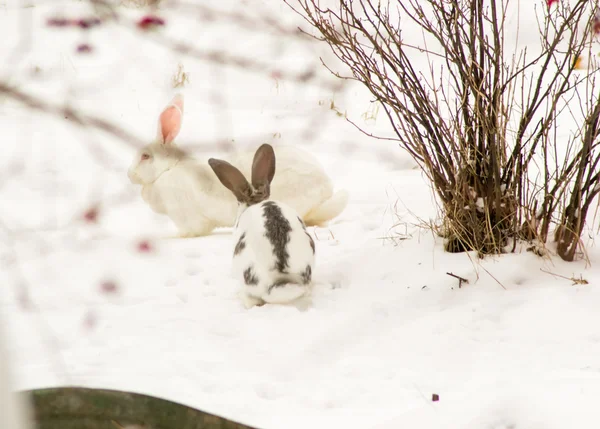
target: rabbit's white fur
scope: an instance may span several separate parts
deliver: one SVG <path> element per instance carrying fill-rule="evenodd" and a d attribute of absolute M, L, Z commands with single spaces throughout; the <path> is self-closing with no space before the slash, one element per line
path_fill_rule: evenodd
<path fill-rule="evenodd" d="M 141 149 L 137 154 L 128 171 L 128 177 L 132 183 L 142 185 L 142 198 L 155 212 L 167 215 L 174 222 L 182 236 L 200 236 L 209 234 L 214 228 L 233 226 L 236 217 L 237 203 L 232 194 L 220 184 L 205 160 L 197 160 L 187 155 L 172 142 L 179 131 L 183 115 L 183 97 L 177 94 L 159 117 L 156 141 Z M 288 205 L 297 212 L 307 225 L 321 225 L 339 215 L 347 206 L 348 194 L 343 189 L 334 193 L 331 181 L 315 157 L 303 150 L 289 146 L 279 146 L 275 148 L 277 159 L 277 176 L 271 184 L 271 197 Z M 254 151 L 242 151 L 230 158 L 230 162 L 244 174 L 250 173 Z"/>
<path fill-rule="evenodd" d="M 237 222 L 234 232 L 235 246 L 233 254 L 233 267 L 234 275 L 241 280 L 243 285 L 240 296 L 246 308 L 266 303 L 282 304 L 293 301 L 309 292 L 312 284 L 312 273 L 315 257 L 315 243 L 295 210 L 287 204 L 270 200 L 270 185 L 276 175 L 276 158 L 273 147 L 264 143 L 257 150 L 253 159 L 251 173 L 244 174 L 229 162 L 210 158 L 208 163 L 223 186 L 231 191 L 238 202 Z M 251 183 L 246 179 L 251 176 Z"/>
<path fill-rule="evenodd" d="M 285 247 L 289 255 L 287 273 L 283 275 L 273 268 L 275 261 L 272 244 L 266 237 L 264 210 L 264 202 L 249 207 L 241 213 L 237 226 L 234 232 L 234 243 L 238 244 L 243 234 L 244 249 L 234 256 L 232 266 L 235 277 L 242 280 L 241 300 L 246 308 L 265 303 L 278 304 L 288 303 L 309 294 L 312 282 L 312 272 L 316 257 L 310 244 L 312 240 L 294 209 L 282 203 L 269 201 L 276 204 L 290 224 L 292 229 L 289 234 L 290 240 Z M 245 271 L 252 267 L 252 274 L 258 280 L 256 285 L 248 285 L 245 278 Z M 288 282 L 273 287 L 277 282 L 281 282 L 282 278 Z M 309 278 L 302 277 L 308 270 Z"/>

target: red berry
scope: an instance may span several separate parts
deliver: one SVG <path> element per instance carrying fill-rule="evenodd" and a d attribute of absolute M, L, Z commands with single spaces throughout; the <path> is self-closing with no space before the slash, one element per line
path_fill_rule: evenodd
<path fill-rule="evenodd" d="M 86 222 L 93 223 L 97 222 L 98 216 L 98 208 L 96 207 L 92 207 L 85 212 L 83 217 Z"/>
<path fill-rule="evenodd" d="M 92 51 L 92 47 L 90 45 L 86 44 L 81 44 L 77 46 L 77 52 L 80 53 L 89 53 Z"/>
<path fill-rule="evenodd" d="M 144 241 L 139 242 L 137 246 L 138 251 L 142 253 L 148 253 L 152 251 L 152 247 L 150 243 L 146 240 L 142 240 Z"/>
<path fill-rule="evenodd" d="M 53 27 L 64 27 L 69 25 L 70 23 L 69 19 L 63 18 L 51 18 L 47 20 L 47 25 Z"/>
<path fill-rule="evenodd" d="M 166 23 L 165 22 L 162 18 L 156 16 L 150 15 L 149 15 L 142 18 L 138 21 L 137 26 L 142 29 L 147 29 L 152 28 L 158 26 L 162 26 Z"/>
<path fill-rule="evenodd" d="M 108 294 L 113 294 L 117 292 L 118 291 L 118 287 L 116 283 L 112 281 L 106 281 L 100 284 L 101 293 L 102 292 Z"/>

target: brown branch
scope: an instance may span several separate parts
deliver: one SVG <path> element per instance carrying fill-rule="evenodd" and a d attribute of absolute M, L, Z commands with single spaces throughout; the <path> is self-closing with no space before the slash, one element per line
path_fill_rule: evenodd
<path fill-rule="evenodd" d="M 118 138 L 121 141 L 131 146 L 140 147 L 147 143 L 115 124 L 101 118 L 94 116 L 82 114 L 69 106 L 60 106 L 48 103 L 32 95 L 26 93 L 5 83 L 0 82 L 0 93 L 28 108 L 32 110 L 59 117 L 68 118 L 71 123 L 83 127 L 91 127 L 99 130 Z"/>
<path fill-rule="evenodd" d="M 463 283 L 468 284 L 469 282 L 468 280 L 464 278 L 454 274 L 450 272 L 446 272 L 446 274 L 459 280 L 459 288 L 461 288 Z"/>

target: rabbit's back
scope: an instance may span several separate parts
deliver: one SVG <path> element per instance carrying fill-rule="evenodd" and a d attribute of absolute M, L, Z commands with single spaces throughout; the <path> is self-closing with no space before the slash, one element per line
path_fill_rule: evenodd
<path fill-rule="evenodd" d="M 251 264 L 253 272 L 267 278 L 269 282 L 275 281 L 283 277 L 291 281 L 306 283 L 307 270 L 311 274 L 314 263 L 314 242 L 305 228 L 303 223 L 294 210 L 285 204 L 272 201 L 265 201 L 247 208 L 241 215 L 237 229 L 236 248 L 239 252 L 233 258 L 237 259 L 238 271 L 246 271 Z"/>
<path fill-rule="evenodd" d="M 305 150 L 291 146 L 280 145 L 274 147 L 277 158 L 277 164 L 276 173 L 270 186 L 271 199 L 279 203 L 283 202 L 294 209 L 302 218 L 325 201 L 333 196 L 333 184 L 316 157 Z M 253 152 L 247 151 L 234 157 L 232 163 L 247 177 L 251 177 Z"/>

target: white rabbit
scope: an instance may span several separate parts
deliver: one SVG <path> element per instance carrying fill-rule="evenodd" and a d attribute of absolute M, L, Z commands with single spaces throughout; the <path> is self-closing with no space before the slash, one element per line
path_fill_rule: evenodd
<path fill-rule="evenodd" d="M 132 183 L 142 185 L 142 197 L 155 212 L 168 215 L 178 228 L 181 236 L 200 236 L 210 234 L 215 227 L 232 227 L 236 217 L 237 204 L 233 195 L 220 185 L 214 173 L 204 161 L 192 158 L 176 146 L 173 141 L 179 132 L 183 116 L 183 97 L 177 94 L 160 115 L 156 140 L 139 151 L 129 169 L 128 176 Z M 297 148 L 281 146 L 276 148 L 278 163 L 278 175 L 271 185 L 271 193 L 274 198 L 287 204 L 295 210 L 307 225 L 321 225 L 339 215 L 347 206 L 348 194 L 344 189 L 333 193 L 333 185 L 322 167 L 312 155 Z M 243 173 L 249 174 L 252 162 L 253 152 L 247 151 L 232 157 L 231 163 Z"/>
<path fill-rule="evenodd" d="M 267 303 L 288 303 L 308 293 L 312 282 L 312 273 L 315 256 L 315 242 L 306 230 L 305 225 L 293 208 L 283 203 L 270 200 L 270 185 L 275 174 L 275 154 L 271 145 L 263 144 L 257 149 L 253 161 L 250 184 L 238 169 L 226 161 L 209 158 L 208 163 L 224 186 L 232 192 L 238 202 L 238 211 L 234 237 L 236 243 L 233 254 L 233 269 L 239 279 L 244 281 L 241 296 L 246 308 Z"/>

